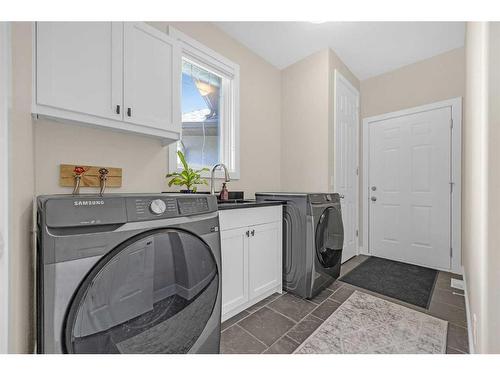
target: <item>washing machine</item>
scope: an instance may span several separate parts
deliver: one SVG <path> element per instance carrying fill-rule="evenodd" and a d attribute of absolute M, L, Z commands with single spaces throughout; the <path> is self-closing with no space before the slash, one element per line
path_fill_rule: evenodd
<path fill-rule="evenodd" d="M 342 217 L 339 193 L 290 193 L 276 192 L 274 193 L 256 193 L 257 201 L 277 200 L 285 202 L 283 216 L 283 285 L 286 290 L 303 298 L 312 298 L 338 278 L 340 274 L 341 260 L 344 238 Z"/>
<path fill-rule="evenodd" d="M 219 225 L 216 196 L 205 195 L 148 195 L 138 194 L 110 195 L 102 196 L 41 196 L 37 198 L 37 353 L 218 353 L 220 340 L 221 302 L 220 268 L 221 264 Z"/>

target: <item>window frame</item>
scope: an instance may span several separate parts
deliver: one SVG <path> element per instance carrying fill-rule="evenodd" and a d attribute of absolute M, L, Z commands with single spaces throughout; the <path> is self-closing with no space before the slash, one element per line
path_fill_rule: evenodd
<path fill-rule="evenodd" d="M 169 35 L 178 41 L 181 48 L 181 57 L 202 67 L 210 70 L 222 77 L 222 88 L 221 92 L 222 96 L 220 104 L 222 107 L 220 119 L 220 125 L 222 141 L 222 153 L 223 157 L 221 162 L 228 166 L 230 178 L 237 181 L 240 177 L 240 145 L 239 112 L 239 86 L 240 84 L 239 65 L 233 62 L 173 27 L 169 26 L 168 31 Z M 168 167 L 169 173 L 181 171 L 177 164 L 177 141 L 169 146 L 169 156 Z M 224 178 L 224 174 L 222 170 L 218 169 L 215 174 L 215 178 Z M 210 177 L 210 172 L 203 172 L 201 177 L 206 178 Z"/>

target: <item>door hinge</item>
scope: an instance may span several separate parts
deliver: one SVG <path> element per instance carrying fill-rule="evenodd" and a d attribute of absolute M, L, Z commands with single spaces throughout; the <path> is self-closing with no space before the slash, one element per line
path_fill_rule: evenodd
<path fill-rule="evenodd" d="M 453 129 L 453 120 L 451 117 L 450 122 L 450 128 Z"/>
<path fill-rule="evenodd" d="M 453 254 L 453 250 L 451 246 L 450 248 L 450 258 L 452 258 Z"/>
<path fill-rule="evenodd" d="M 358 228 L 355 232 L 356 237 L 358 237 L 359 233 Z"/>
<path fill-rule="evenodd" d="M 454 192 L 453 191 L 454 182 L 450 182 L 449 185 L 450 183 L 450 194 Z"/>
<path fill-rule="evenodd" d="M 356 175 L 359 176 L 359 167 L 356 167 Z"/>

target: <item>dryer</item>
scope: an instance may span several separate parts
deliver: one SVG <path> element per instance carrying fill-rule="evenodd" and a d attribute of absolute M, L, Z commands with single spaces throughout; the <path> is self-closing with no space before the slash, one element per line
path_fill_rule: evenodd
<path fill-rule="evenodd" d="M 195 195 L 142 195 L 127 194 L 99 196 L 41 196 L 37 198 L 38 219 L 37 250 L 37 353 L 219 353 L 221 301 L 220 269 L 221 265 L 219 227 L 216 197 Z"/>
<path fill-rule="evenodd" d="M 340 274 L 341 260 L 344 239 L 342 218 L 339 193 L 293 193 L 277 192 L 275 193 L 256 193 L 256 201 L 277 200 L 285 202 L 283 216 L 283 285 L 286 290 L 303 298 L 312 298 L 338 278 Z"/>

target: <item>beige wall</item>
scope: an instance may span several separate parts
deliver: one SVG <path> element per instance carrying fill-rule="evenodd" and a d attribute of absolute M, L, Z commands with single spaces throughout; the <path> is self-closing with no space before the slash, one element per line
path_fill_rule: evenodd
<path fill-rule="evenodd" d="M 464 48 L 458 48 L 422 61 L 415 63 L 381 75 L 366 79 L 361 82 L 361 117 L 363 118 L 431 103 L 465 95 L 465 63 Z"/>
<path fill-rule="evenodd" d="M 329 98 L 329 51 L 325 49 L 310 56 L 288 67 L 282 71 L 282 101 L 281 174 L 281 182 L 284 189 L 291 191 L 328 191 L 328 134 L 329 110 L 328 106 Z"/>
<path fill-rule="evenodd" d="M 288 67 L 282 71 L 282 95 L 281 182 L 283 189 L 290 191 L 331 191 L 330 179 L 333 174 L 333 131 L 334 115 L 333 111 L 334 95 L 333 75 L 336 68 L 359 90 L 359 81 L 333 51 L 329 49 L 324 49 Z"/>
<path fill-rule="evenodd" d="M 500 71 L 500 22 L 490 22 L 489 29 L 488 51 L 489 55 L 488 99 L 489 103 L 488 110 L 488 230 L 488 251 L 486 263 L 488 269 L 486 281 L 487 289 L 486 301 L 488 314 L 486 330 L 488 334 L 486 352 L 500 354 L 500 233 L 499 229 L 500 217 L 500 169 L 497 164 L 500 159 Z"/>
<path fill-rule="evenodd" d="M 32 292 L 34 275 L 31 243 L 32 215 L 32 201 L 35 188 L 34 167 L 34 138 L 31 114 L 31 61 L 32 57 L 31 40 L 32 31 L 29 23 L 12 23 L 12 108 L 9 139 L 10 143 L 9 158 L 10 166 L 10 229 L 10 247 L 9 251 L 10 263 L 9 318 L 10 316 L 9 352 L 28 352 L 32 350 L 32 343 L 33 333 L 31 325 L 34 311 L 34 300 Z"/>
<path fill-rule="evenodd" d="M 30 23 L 16 23 L 12 29 L 14 106 L 11 125 L 11 167 L 13 171 L 11 181 L 12 201 L 11 228 L 11 298 L 10 305 L 11 319 L 10 352 L 31 352 L 33 303 L 32 288 L 33 274 L 30 238 L 33 195 L 42 194 L 69 193 L 71 189 L 58 187 L 58 165 L 63 162 L 123 167 L 123 187 L 112 191 L 131 192 L 159 192 L 166 189 L 165 176 L 168 164 L 167 148 L 162 146 L 158 140 L 129 134 L 78 126 L 47 120 L 32 121 L 31 116 L 31 106 L 32 32 Z M 240 65 L 240 127 L 241 179 L 230 183 L 229 189 L 242 189 L 251 196 L 258 190 L 276 190 L 280 188 L 280 79 L 280 71 L 269 64 L 211 24 L 202 23 L 174 23 L 175 27 Z M 166 30 L 167 23 L 154 23 L 155 27 Z M 82 188 L 82 192 L 95 191 Z"/>
<path fill-rule="evenodd" d="M 10 46 L 8 24 L 5 22 L 0 22 L 0 353 L 7 352 L 8 343 L 6 342 L 7 336 L 3 334 L 8 330 L 7 313 L 8 299 L 8 287 L 9 283 L 7 274 L 9 267 L 9 262 L 7 249 L 9 236 L 8 229 L 9 216 L 7 218 L 8 198 L 8 187 L 7 183 L 8 177 L 8 168 L 6 162 L 8 158 L 8 134 L 9 112 L 9 99 L 11 95 L 10 74 Z"/>
<path fill-rule="evenodd" d="M 500 99 L 500 75 L 498 68 L 500 61 L 500 23 L 467 23 L 466 46 L 467 70 L 466 77 L 467 87 L 465 111 L 463 181 L 463 229 L 462 238 L 464 271 L 467 285 L 470 319 L 472 325 L 474 349 L 478 353 L 500 353 L 500 280 L 499 276 L 500 262 L 500 235 L 498 229 L 500 217 L 500 173 L 497 166 L 500 155 L 500 110 L 498 106 Z M 477 321 L 477 328 L 474 327 L 473 321 Z"/>
<path fill-rule="evenodd" d="M 463 158 L 462 229 L 462 242 L 463 262 L 468 291 L 468 300 L 470 308 L 470 318 L 476 316 L 478 334 L 473 339 L 476 351 L 481 351 L 483 345 L 477 341 L 483 336 L 484 298 L 481 291 L 485 288 L 485 276 L 486 244 L 484 236 L 484 231 L 486 220 L 486 180 L 485 169 L 487 129 L 487 101 L 486 90 L 487 72 L 486 39 L 487 28 L 485 23 L 469 23 L 467 27 L 466 40 L 466 88 L 465 115 L 463 143 Z"/>

